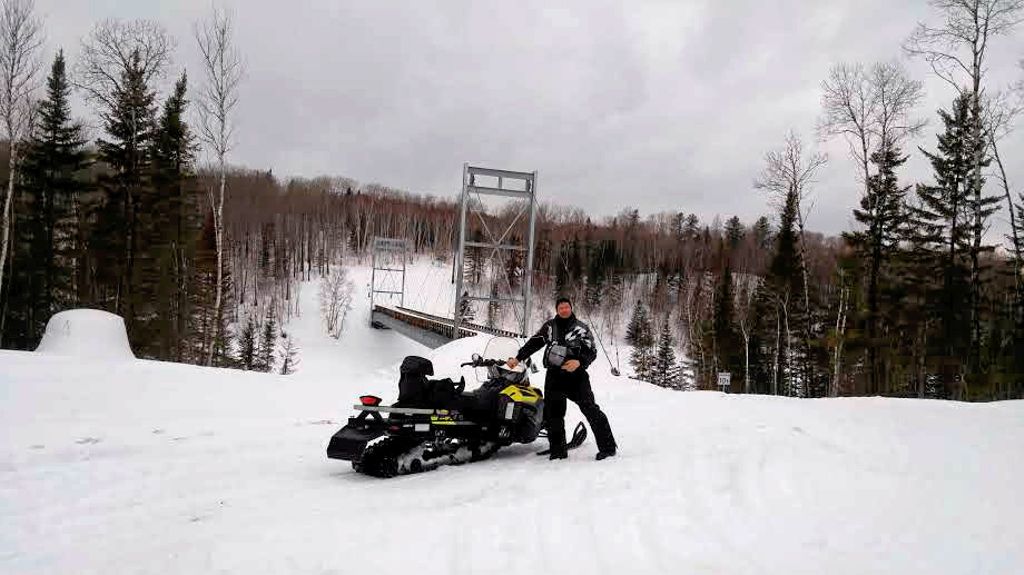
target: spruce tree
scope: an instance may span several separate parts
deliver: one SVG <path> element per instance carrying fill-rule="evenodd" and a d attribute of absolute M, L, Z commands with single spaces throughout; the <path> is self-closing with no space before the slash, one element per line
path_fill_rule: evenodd
<path fill-rule="evenodd" d="M 46 96 L 38 105 L 34 129 L 24 151 L 21 175 L 24 179 L 15 208 L 16 232 L 13 244 L 13 260 L 17 261 L 10 284 L 9 316 L 5 331 L 5 346 L 21 349 L 33 349 L 38 342 L 51 315 L 79 304 L 86 299 L 85 272 L 87 266 L 83 224 L 80 220 L 80 206 L 88 187 L 85 172 L 89 162 L 83 127 L 71 117 L 70 89 L 63 52 L 59 51 L 53 62 L 47 82 Z"/>
<path fill-rule="evenodd" d="M 764 322 L 770 333 L 766 333 L 765 341 L 778 342 L 772 352 L 774 356 L 772 378 L 776 383 L 774 391 L 787 395 L 801 395 L 801 382 L 798 376 L 799 366 L 795 365 L 799 349 L 795 349 L 793 333 L 801 325 L 799 309 L 802 299 L 801 264 L 797 247 L 798 237 L 795 229 L 797 217 L 797 191 L 790 191 L 787 195 L 780 214 L 779 229 L 775 236 L 775 251 L 769 269 L 762 295 L 770 304 L 774 321 Z"/>
<path fill-rule="evenodd" d="M 952 113 L 942 110 L 938 111 L 945 129 L 938 137 L 937 152 L 922 151 L 933 166 L 935 185 L 918 185 L 916 189 L 917 203 L 911 210 L 913 217 L 912 235 L 907 243 L 915 248 L 914 276 L 907 280 L 931 287 L 922 297 L 926 304 L 926 314 L 932 318 L 935 327 L 928 336 L 928 368 L 937 373 L 942 397 L 954 397 L 960 393 L 972 342 L 971 309 L 972 296 L 971 277 L 972 228 L 970 218 L 972 151 L 968 140 L 970 128 L 970 105 L 967 98 L 958 98 L 954 103 Z"/>
<path fill-rule="evenodd" d="M 200 194 L 194 170 L 196 147 L 195 139 L 184 118 L 187 110 L 187 78 L 183 73 L 165 103 L 156 130 L 152 150 L 152 169 L 153 193 L 143 197 L 143 208 L 148 214 L 145 234 L 150 252 L 140 266 L 140 275 L 148 291 L 154 292 L 153 305 L 155 313 L 149 314 L 142 323 L 147 334 L 143 339 L 151 344 L 151 355 L 165 360 L 182 361 L 185 349 L 182 344 L 192 310 L 188 291 L 196 287 L 192 271 L 196 241 L 200 229 L 199 215 Z"/>
<path fill-rule="evenodd" d="M 879 351 L 888 348 L 888 342 L 879 334 L 882 315 L 882 288 L 885 283 L 883 275 L 888 272 L 893 254 L 898 248 L 905 212 L 903 208 L 906 195 L 910 188 L 899 186 L 895 170 L 908 159 L 890 142 L 882 142 L 880 149 L 872 154 L 870 160 L 877 167 L 877 172 L 868 178 L 866 195 L 860 200 L 860 209 L 854 209 L 854 217 L 864 228 L 860 231 L 844 234 L 846 241 L 856 252 L 863 265 L 866 276 L 866 309 L 864 313 L 869 379 L 868 393 L 873 394 L 889 387 L 884 382 L 887 372 L 881 364 Z"/>
<path fill-rule="evenodd" d="M 673 388 L 679 388 L 679 367 L 677 363 L 674 348 L 674 342 L 668 317 L 662 322 L 658 338 L 657 345 L 652 367 L 652 382 L 662 387 Z"/>
<path fill-rule="evenodd" d="M 760 216 L 753 226 L 753 233 L 758 248 L 766 250 L 771 247 L 772 239 L 772 234 L 771 225 L 767 216 Z"/>
<path fill-rule="evenodd" d="M 1010 344 L 1005 352 L 1009 359 L 1008 366 L 1010 373 L 1018 374 L 1024 374 L 1024 261 L 1017 268 L 1017 276 L 1014 281 L 1014 303 L 1010 317 Z M 1024 192 L 1021 192 L 1016 208 L 1017 214 L 1018 238 L 1024 237 Z M 1019 376 L 1008 391 L 1009 397 L 1024 397 L 1024 382 Z"/>
<path fill-rule="evenodd" d="M 646 307 L 638 300 L 631 319 L 627 328 L 626 340 L 633 348 L 630 359 L 630 363 L 637 378 L 644 381 L 651 381 L 654 355 L 654 337 L 652 325 Z"/>
<path fill-rule="evenodd" d="M 725 226 L 725 236 L 727 240 L 729 249 L 735 249 L 743 239 L 745 233 L 745 229 L 738 216 L 733 216 L 727 220 Z"/>
<path fill-rule="evenodd" d="M 700 238 L 701 232 L 700 220 L 696 214 L 691 213 L 687 215 L 684 224 L 684 238 L 690 241 L 696 241 Z"/>
<path fill-rule="evenodd" d="M 267 314 L 263 323 L 257 353 L 256 369 L 260 371 L 269 372 L 274 369 L 275 361 L 275 356 L 274 354 L 278 338 L 276 321 L 273 304 L 268 307 Z"/>
<path fill-rule="evenodd" d="M 148 257 L 145 240 L 140 233 L 147 226 L 142 222 L 150 216 L 142 211 L 144 196 L 151 192 L 150 175 L 151 146 L 154 136 L 155 120 L 154 93 L 146 83 L 145 69 L 137 49 L 132 53 L 113 96 L 111 108 L 101 113 L 107 137 L 98 141 L 99 157 L 109 170 L 99 181 L 103 197 L 97 216 L 96 243 L 96 267 L 98 276 L 100 305 L 124 318 L 132 344 L 139 344 L 133 337 L 138 327 L 135 307 L 141 302 L 147 301 L 138 276 L 138 259 Z"/>
<path fill-rule="evenodd" d="M 244 370 L 252 370 L 257 363 L 256 354 L 257 338 L 255 320 L 249 315 L 238 337 L 238 353 L 239 367 Z"/>

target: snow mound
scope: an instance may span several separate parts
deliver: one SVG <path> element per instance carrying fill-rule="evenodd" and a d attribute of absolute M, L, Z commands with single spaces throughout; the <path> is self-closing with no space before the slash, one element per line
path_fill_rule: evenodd
<path fill-rule="evenodd" d="M 57 313 L 49 319 L 43 338 L 35 351 L 39 353 L 95 359 L 116 360 L 133 360 L 135 357 L 130 347 L 123 319 L 119 316 L 105 311 L 90 309 L 74 309 Z"/>

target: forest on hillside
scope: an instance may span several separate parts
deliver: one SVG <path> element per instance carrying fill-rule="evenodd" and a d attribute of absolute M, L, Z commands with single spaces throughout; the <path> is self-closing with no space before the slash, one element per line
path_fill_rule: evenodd
<path fill-rule="evenodd" d="M 767 200 L 765 216 L 750 222 L 675 211 L 645 215 L 638 206 L 626 206 L 615 217 L 593 218 L 582 209 L 543 203 L 539 213 L 534 276 L 537 305 L 548 305 L 547 295 L 570 294 L 587 317 L 598 318 L 609 338 L 630 344 L 633 376 L 675 389 L 715 388 L 719 372 L 731 372 L 733 392 L 809 397 L 877 395 L 977 400 L 1024 398 L 1024 192 L 1007 178 L 1005 167 L 1022 161 L 1000 155 L 1000 144 L 1020 118 L 1024 86 L 992 87 L 985 76 L 992 50 L 1011 50 L 1024 14 L 1024 1 L 934 2 L 933 24 L 920 23 L 904 44 L 905 57 L 925 59 L 948 84 L 947 105 L 936 112 L 921 109 L 923 86 L 897 61 L 835 64 L 821 83 L 818 135 L 788 134 L 760 160 L 764 166 L 752 187 Z M 5 0 L 0 18 L 0 121 L 3 128 L 3 213 L 0 256 L 0 347 L 33 350 L 53 313 L 78 306 L 108 310 L 124 318 L 133 349 L 139 357 L 206 365 L 286 372 L 295 353 L 281 329 L 293 312 L 298 282 L 321 279 L 350 304 L 354 288 L 345 281 L 345 267 L 366 259 L 374 237 L 406 238 L 413 252 L 445 263 L 454 256 L 457 197 L 437 198 L 338 176 L 281 179 L 268 170 L 238 166 L 232 158 L 236 104 L 244 95 L 244 73 L 231 16 L 216 10 L 195 28 L 204 67 L 190 72 L 170 66 L 173 41 L 158 21 L 108 20 L 95 25 L 71 63 L 60 50 L 52 61 L 38 65 L 43 26 L 30 0 Z M 816 174 L 826 161 L 844 161 L 861 195 L 853 229 L 836 237 L 815 233 L 807 221 Z M 483 253 L 470 249 L 465 281 L 486 291 L 485 281 L 522 282 L 523 261 L 512 258 L 501 262 L 499 273 L 481 273 Z M 72 113 L 72 94 L 81 94 L 103 125 L 94 138 Z M 901 168 L 915 153 L 927 158 L 933 172 L 926 182 L 901 179 Z M 808 144 L 820 136 L 848 143 L 851 158 L 827 158 Z M 495 210 L 467 230 L 472 237 L 510 222 L 515 210 Z M 1007 238 L 990 232 L 999 217 L 1011 220 Z M 177 78 L 167 93 L 157 91 L 158 77 Z M 485 310 L 491 323 L 503 310 Z M 215 160 L 200 164 L 200 150 Z"/>

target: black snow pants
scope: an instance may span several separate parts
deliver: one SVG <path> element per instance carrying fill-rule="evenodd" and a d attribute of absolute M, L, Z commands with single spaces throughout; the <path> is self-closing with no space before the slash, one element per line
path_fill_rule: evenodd
<path fill-rule="evenodd" d="M 616 444 L 607 417 L 596 403 L 587 372 L 582 368 L 570 373 L 559 368 L 547 369 L 545 382 L 544 405 L 544 416 L 551 453 L 556 456 L 566 453 L 566 436 L 564 420 L 568 399 L 576 403 L 588 422 L 595 436 L 599 451 L 605 452 L 615 450 Z"/>

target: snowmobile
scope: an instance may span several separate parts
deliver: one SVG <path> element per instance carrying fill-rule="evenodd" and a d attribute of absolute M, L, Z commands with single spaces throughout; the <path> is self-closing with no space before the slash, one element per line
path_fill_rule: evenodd
<path fill-rule="evenodd" d="M 373 395 L 360 396 L 360 403 L 354 406 L 358 414 L 349 418 L 348 423 L 331 438 L 327 450 L 328 458 L 350 461 L 357 472 L 377 477 L 387 477 L 427 471 L 443 465 L 480 461 L 490 457 L 502 447 L 517 443 L 527 444 L 543 436 L 543 393 L 529 384 L 529 360 L 512 369 L 505 364 L 506 359 L 488 359 L 474 353 L 471 361 L 460 365 L 486 370 L 486 379 L 478 389 L 466 393 L 464 376 L 458 383 L 450 379 L 428 380 L 434 373 L 431 361 L 417 356 L 407 356 L 400 367 L 399 400 L 391 406 L 383 406 L 381 398 Z M 587 437 L 586 427 L 579 423 L 566 447 L 571 449 L 580 446 Z M 494 338 L 509 340 L 503 345 L 513 356 L 518 346 L 511 338 Z M 495 348 L 503 347 L 489 344 L 486 351 L 502 357 Z"/>

